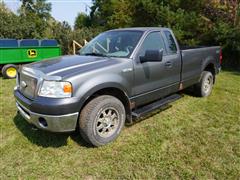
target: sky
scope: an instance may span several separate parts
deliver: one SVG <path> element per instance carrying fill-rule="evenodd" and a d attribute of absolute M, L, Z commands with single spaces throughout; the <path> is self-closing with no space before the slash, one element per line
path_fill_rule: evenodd
<path fill-rule="evenodd" d="M 92 5 L 92 0 L 49 0 L 47 1 L 52 3 L 52 11 L 51 13 L 54 18 L 59 21 L 67 21 L 73 28 L 75 19 L 78 13 L 81 12 L 89 13 L 90 11 L 89 7 Z M 17 12 L 17 10 L 20 6 L 21 4 L 19 0 L 2 0 L 7 6 L 7 7 L 11 9 L 12 11 Z"/>

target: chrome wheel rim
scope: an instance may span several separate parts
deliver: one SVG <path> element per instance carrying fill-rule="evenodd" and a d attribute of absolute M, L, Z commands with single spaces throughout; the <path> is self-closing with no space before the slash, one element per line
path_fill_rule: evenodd
<path fill-rule="evenodd" d="M 109 107 L 102 110 L 100 110 L 96 119 L 96 126 L 95 124 L 96 131 L 98 135 L 104 138 L 107 138 L 113 135 L 116 131 L 119 125 L 119 119 L 120 117 L 118 112 L 115 108 L 111 107 Z"/>
<path fill-rule="evenodd" d="M 210 91 L 212 83 L 212 77 L 210 76 L 207 78 L 206 79 L 203 84 L 203 89 L 205 93 L 208 93 Z"/>

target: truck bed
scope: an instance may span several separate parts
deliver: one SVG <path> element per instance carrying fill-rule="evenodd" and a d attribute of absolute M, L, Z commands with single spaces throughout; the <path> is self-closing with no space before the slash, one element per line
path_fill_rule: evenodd
<path fill-rule="evenodd" d="M 220 54 L 220 47 L 218 46 L 209 47 L 199 46 L 192 47 L 188 46 L 185 46 L 181 48 L 182 60 L 182 73 L 181 77 L 182 81 L 183 82 L 185 87 L 190 85 L 196 82 L 200 79 L 201 73 L 205 64 L 205 62 L 209 62 L 210 59 L 215 66 L 216 64 L 216 67 L 220 67 L 219 52 Z"/>

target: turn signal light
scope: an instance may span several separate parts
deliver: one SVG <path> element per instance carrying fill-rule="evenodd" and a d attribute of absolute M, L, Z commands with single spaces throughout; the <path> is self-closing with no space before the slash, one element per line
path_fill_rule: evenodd
<path fill-rule="evenodd" d="M 66 93 L 72 93 L 72 86 L 69 84 L 65 84 L 63 88 L 63 91 Z"/>

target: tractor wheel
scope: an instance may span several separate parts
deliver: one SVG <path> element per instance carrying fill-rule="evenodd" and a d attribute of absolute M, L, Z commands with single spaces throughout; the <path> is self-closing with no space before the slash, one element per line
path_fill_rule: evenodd
<path fill-rule="evenodd" d="M 4 78 L 8 79 L 12 79 L 16 78 L 17 74 L 17 66 L 12 64 L 8 64 L 4 66 L 3 66 L 2 70 L 2 74 Z"/>

